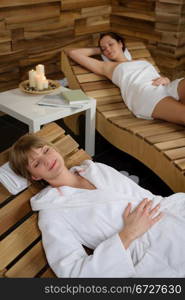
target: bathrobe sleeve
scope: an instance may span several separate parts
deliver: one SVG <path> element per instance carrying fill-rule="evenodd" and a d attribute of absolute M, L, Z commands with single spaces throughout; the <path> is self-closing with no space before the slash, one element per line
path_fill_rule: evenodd
<path fill-rule="evenodd" d="M 53 217 L 51 215 L 45 219 L 45 215 L 39 218 L 39 226 L 41 230 L 43 244 L 48 262 L 50 266 L 58 277 L 68 277 L 72 278 L 87 277 L 100 277 L 132 277 L 135 275 L 135 271 L 129 251 L 125 249 L 118 234 L 114 234 L 97 246 L 92 255 L 87 255 L 81 243 L 65 222 Z"/>

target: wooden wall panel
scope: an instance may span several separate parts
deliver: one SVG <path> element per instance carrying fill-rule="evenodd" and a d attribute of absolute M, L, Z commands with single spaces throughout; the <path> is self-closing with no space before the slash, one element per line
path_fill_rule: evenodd
<path fill-rule="evenodd" d="M 63 77 L 60 66 L 60 53 L 63 48 L 72 45 L 87 46 L 90 39 L 92 45 L 92 38 L 90 34 L 109 29 L 111 6 L 111 0 L 21 0 L 0 0 L 0 91 L 17 87 L 21 81 L 27 79 L 27 72 L 37 64 L 42 62 L 45 66 L 46 72 L 46 77 L 58 79 Z M 85 29 L 82 24 L 86 24 Z"/>
<path fill-rule="evenodd" d="M 124 0 L 112 0 L 112 13 L 110 17 L 111 26 L 112 30 L 127 36 L 139 39 L 141 39 L 147 43 L 150 50 L 155 58 L 161 72 L 173 79 L 181 76 L 185 76 L 185 0 L 130 0 L 132 1 Z"/>
<path fill-rule="evenodd" d="M 128 35 L 134 38 L 139 38 L 146 41 L 151 42 L 155 42 L 160 40 L 160 33 L 155 32 L 155 0 L 148 1 L 146 0 L 141 1 L 139 0 L 128 1 L 126 0 L 113 0 L 112 3 L 111 25 L 115 29 L 116 27 L 119 28 L 119 32 L 123 34 Z"/>
<path fill-rule="evenodd" d="M 111 0 L 63 0 L 62 3 L 62 10 L 65 10 L 78 9 L 92 7 L 111 4 Z"/>
<path fill-rule="evenodd" d="M 91 39 L 91 45 L 94 36 L 100 32 L 112 30 L 122 34 L 130 38 L 140 39 L 146 42 L 156 58 L 159 67 L 167 74 L 177 78 L 185 69 L 185 0 L 73 0 L 0 0 L 0 92 L 18 86 L 19 82 L 27 78 L 27 72 L 38 63 L 44 63 L 47 77 L 52 78 L 62 78 L 63 75 L 60 70 L 60 53 L 63 48 L 72 45 L 85 46 Z"/>
<path fill-rule="evenodd" d="M 155 31 L 161 33 L 161 40 L 157 44 L 156 50 L 152 53 L 155 55 L 157 63 L 160 64 L 162 71 L 172 78 L 180 77 L 185 75 L 185 0 L 159 0 L 156 3 L 155 13 L 156 17 Z"/>
<path fill-rule="evenodd" d="M 0 8 L 5 7 L 13 7 L 25 5 L 29 5 L 42 3 L 46 3 L 59 2 L 56 0 L 0 0 Z"/>

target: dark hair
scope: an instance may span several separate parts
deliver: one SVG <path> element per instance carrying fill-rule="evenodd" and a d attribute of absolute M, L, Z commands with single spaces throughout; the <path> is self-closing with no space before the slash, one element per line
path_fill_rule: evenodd
<path fill-rule="evenodd" d="M 101 49 L 100 42 L 104 36 L 109 36 L 118 42 L 121 42 L 123 46 L 123 52 L 124 52 L 126 47 L 125 46 L 125 39 L 120 35 L 116 33 L 112 32 L 103 32 L 105 33 L 101 33 L 98 41 L 98 45 Z"/>

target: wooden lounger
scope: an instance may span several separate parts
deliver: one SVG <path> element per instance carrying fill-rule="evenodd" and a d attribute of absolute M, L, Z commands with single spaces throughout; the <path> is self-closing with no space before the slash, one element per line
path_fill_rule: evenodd
<path fill-rule="evenodd" d="M 41 235 L 37 225 L 37 213 L 32 212 L 29 201 L 30 197 L 37 193 L 40 189 L 31 186 L 16 196 L 10 195 L 10 193 L 0 184 L 0 233 L 0 276 L 10 278 L 19 277 L 56 277 L 48 266 L 42 246 L 41 239 Z M 65 135 L 63 129 L 54 123 L 44 126 L 41 130 L 37 132 L 37 135 L 42 136 L 47 140 L 55 144 L 63 156 L 68 167 L 79 164 L 86 159 L 90 159 L 89 155 L 84 151 L 78 149 L 78 145 L 69 135 Z M 0 165 L 4 164 L 8 159 L 8 150 L 7 150 L 0 154 Z"/>
<path fill-rule="evenodd" d="M 97 111 L 96 128 L 99 133 L 113 145 L 119 149 L 128 153 L 143 163 L 153 171 L 175 192 L 185 192 L 185 133 L 184 126 L 182 126 L 159 120 L 146 120 L 136 118 L 127 108 L 123 102 L 119 88 L 114 85 L 111 81 L 102 76 L 97 75 L 78 65 L 66 56 L 63 50 L 61 60 L 61 64 L 62 70 L 67 78 L 71 89 L 77 89 L 81 88 L 88 96 L 94 97 L 97 101 Z M 142 42 L 131 41 L 127 43 L 127 47 L 131 53 L 133 59 L 144 59 L 150 62 L 157 68 L 154 61 L 146 47 Z M 72 123 L 73 122 L 68 122 L 68 126 Z"/>

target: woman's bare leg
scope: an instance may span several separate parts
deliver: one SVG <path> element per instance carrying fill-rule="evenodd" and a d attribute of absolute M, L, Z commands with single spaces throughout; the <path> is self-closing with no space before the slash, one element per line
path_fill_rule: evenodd
<path fill-rule="evenodd" d="M 155 119 L 160 119 L 171 122 L 185 125 L 185 105 L 171 97 L 165 97 L 157 104 L 153 111 L 152 116 Z"/>
<path fill-rule="evenodd" d="M 180 103 L 181 101 L 184 105 L 185 103 L 185 79 L 183 79 L 179 82 L 178 87 L 179 88 L 177 88 L 180 100 Z"/>

